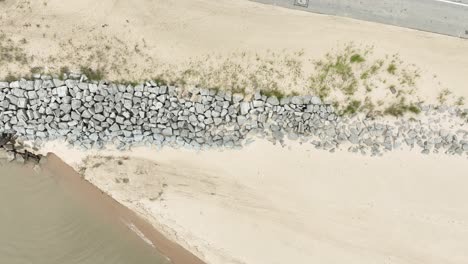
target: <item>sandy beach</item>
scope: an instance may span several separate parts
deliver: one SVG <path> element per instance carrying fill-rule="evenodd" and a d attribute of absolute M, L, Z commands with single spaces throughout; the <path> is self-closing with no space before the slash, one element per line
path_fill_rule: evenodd
<path fill-rule="evenodd" d="M 468 42 L 462 39 L 345 18 L 308 13 L 245 1 L 231 1 L 185 0 L 174 2 L 145 0 L 131 1 L 106 0 L 97 2 L 91 0 L 75 1 L 46 0 L 41 1 L 8 0 L 0 4 L 4 12 L 0 18 L 1 30 L 6 36 L 5 40 L 11 38 L 17 49 L 15 58 L 0 66 L 0 74 L 29 75 L 32 67 L 39 66 L 56 73 L 63 65 L 76 70 L 81 66 L 105 68 L 107 79 L 137 81 L 186 69 L 191 62 L 198 69 L 219 68 L 227 61 L 243 60 L 245 56 L 252 58 L 248 62 L 254 64 L 257 56 L 263 62 L 272 61 L 280 74 L 285 76 L 284 82 L 280 82 L 281 89 L 302 91 L 306 88 L 299 82 L 296 86 L 291 83 L 293 69 L 281 61 L 290 59 L 299 64 L 304 73 L 300 79 L 307 79 L 307 73 L 314 66 L 311 61 L 322 58 L 328 52 L 332 52 L 349 43 L 361 46 L 372 46 L 376 57 L 381 58 L 398 54 L 405 64 L 418 66 L 421 74 L 418 84 L 421 97 L 432 103 L 441 89 L 447 88 L 459 96 L 468 97 L 468 92 L 466 88 L 468 67 L 465 59 L 468 55 Z M 246 68 L 241 74 L 246 75 L 256 73 L 256 69 Z M 295 56 L 296 52 L 304 53 L 301 57 Z"/>
<path fill-rule="evenodd" d="M 55 156 L 49 157 L 53 163 L 68 174 L 77 185 L 85 183 L 71 168 L 107 195 L 95 190 L 91 196 L 105 201 L 119 213 L 122 209 L 110 197 L 137 214 L 124 213 L 155 245 L 157 249 L 177 263 L 238 264 L 307 263 L 412 264 L 467 263 L 468 226 L 467 183 L 468 162 L 466 156 L 449 156 L 441 154 L 421 155 L 418 151 L 396 150 L 381 157 L 371 157 L 340 151 L 333 153 L 314 149 L 312 145 L 288 141 L 285 147 L 260 139 L 239 150 L 211 150 L 198 152 L 189 150 L 148 147 L 136 147 L 129 151 L 119 151 L 110 146 L 105 150 L 83 150 L 68 148 L 63 141 L 47 142 L 38 152 L 55 154 L 72 168 L 61 165 Z M 442 89 L 448 88 L 454 95 L 468 97 L 468 41 L 451 37 L 344 18 L 313 14 L 245 1 L 209 0 L 153 1 L 86 0 L 76 1 L 49 0 L 45 1 L 7 0 L 1 3 L 0 33 L 4 35 L 0 47 L 16 46 L 17 58 L 0 64 L 0 78 L 10 73 L 20 76 L 30 75 L 32 67 L 41 66 L 45 71 L 56 72 L 66 66 L 75 71 L 82 65 L 96 68 L 104 67 L 107 79 L 132 81 L 183 71 L 189 65 L 198 67 L 205 61 L 217 70 L 227 59 L 242 60 L 242 53 L 260 61 L 277 59 L 269 57 L 274 52 L 284 63 L 291 55 L 303 73 L 294 87 L 281 87 L 286 90 L 308 91 L 304 84 L 315 60 L 347 43 L 373 47 L 373 56 L 382 57 L 397 54 L 405 65 L 415 65 L 419 70 L 418 93 L 426 102 L 433 103 Z M 285 75 L 284 83 L 294 79 L 289 67 L 280 63 L 277 72 Z M 243 75 L 255 73 L 254 69 L 246 67 Z"/>
<path fill-rule="evenodd" d="M 291 142 L 289 149 L 273 145 L 269 142 L 258 141 L 242 150 L 210 151 L 199 152 L 183 150 L 137 148 L 130 152 L 106 151 L 85 153 L 51 144 L 51 149 L 79 171 L 83 165 L 85 178 L 118 201 L 143 216 L 168 237 L 182 245 L 208 263 L 282 263 L 286 262 L 307 263 L 314 261 L 338 263 L 464 263 L 468 257 L 463 247 L 468 241 L 468 211 L 464 203 L 467 197 L 464 187 L 467 183 L 465 173 L 468 168 L 466 157 L 449 157 L 441 155 L 422 156 L 418 153 L 397 150 L 383 157 L 371 158 L 349 153 L 330 153 L 314 150 L 311 145 L 301 145 Z M 103 155 L 88 158 L 85 163 L 80 161 L 88 155 Z M 107 163 L 106 156 L 115 156 Z M 129 183 L 123 183 L 121 178 L 127 178 Z"/>

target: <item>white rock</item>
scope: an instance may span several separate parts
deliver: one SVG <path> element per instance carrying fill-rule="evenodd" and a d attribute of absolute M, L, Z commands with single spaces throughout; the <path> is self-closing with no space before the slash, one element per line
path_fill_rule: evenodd
<path fill-rule="evenodd" d="M 276 97 L 272 96 L 268 98 L 266 102 L 269 104 L 274 106 L 279 105 L 279 101 Z"/>
<path fill-rule="evenodd" d="M 68 87 L 66 86 L 61 86 L 57 88 L 57 95 L 60 97 L 64 97 L 68 96 Z"/>
<path fill-rule="evenodd" d="M 240 109 L 241 115 L 247 115 L 249 112 L 250 108 L 250 104 L 247 102 L 241 102 L 240 105 Z"/>
<path fill-rule="evenodd" d="M 26 108 L 27 106 L 28 100 L 25 98 L 18 98 L 17 106 L 20 108 Z"/>
<path fill-rule="evenodd" d="M 311 99 L 311 103 L 316 105 L 321 104 L 322 104 L 322 102 L 320 98 L 315 96 L 314 95 Z"/>

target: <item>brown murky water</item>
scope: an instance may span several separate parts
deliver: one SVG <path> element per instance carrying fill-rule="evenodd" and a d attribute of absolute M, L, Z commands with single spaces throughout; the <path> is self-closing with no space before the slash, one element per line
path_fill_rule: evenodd
<path fill-rule="evenodd" d="M 167 259 L 159 254 L 152 246 L 146 243 L 130 230 L 123 220 L 113 217 L 97 206 L 88 202 L 78 195 L 87 195 L 72 191 L 64 184 L 54 175 L 50 172 L 45 171 L 37 173 L 30 169 L 7 165 L 0 165 L 0 263 L 19 264 L 72 264 L 76 263 L 85 264 L 144 264 L 148 263 L 157 264 L 170 263 Z"/>

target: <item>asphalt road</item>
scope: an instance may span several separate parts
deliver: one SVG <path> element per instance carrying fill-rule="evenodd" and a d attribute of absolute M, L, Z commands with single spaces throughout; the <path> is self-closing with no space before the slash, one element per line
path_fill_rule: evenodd
<path fill-rule="evenodd" d="M 468 0 L 252 0 L 261 3 L 270 4 L 312 12 L 333 15 L 342 16 L 410 28 L 454 36 L 468 39 Z M 305 6 L 296 5 L 295 2 L 303 3 Z"/>

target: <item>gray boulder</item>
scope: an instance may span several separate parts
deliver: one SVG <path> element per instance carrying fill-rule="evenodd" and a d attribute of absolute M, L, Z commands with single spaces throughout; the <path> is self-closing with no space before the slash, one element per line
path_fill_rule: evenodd
<path fill-rule="evenodd" d="M 69 92 L 68 94 L 68 87 L 66 86 L 61 86 L 57 88 L 57 95 L 60 97 L 64 97 L 68 96 Z"/>
<path fill-rule="evenodd" d="M 28 99 L 24 98 L 18 98 L 17 105 L 20 108 L 26 108 L 28 103 Z"/>
<path fill-rule="evenodd" d="M 168 128 L 164 128 L 161 133 L 163 134 L 161 135 L 168 136 L 172 136 L 173 134 L 172 128 L 170 127 L 166 127 Z"/>
<path fill-rule="evenodd" d="M 92 115 L 91 114 L 88 110 L 84 110 L 81 114 L 82 118 L 88 119 L 91 118 Z"/>
<path fill-rule="evenodd" d="M 234 103 L 238 103 L 244 99 L 244 95 L 243 94 L 235 93 L 234 95 L 233 93 L 232 99 Z"/>
<path fill-rule="evenodd" d="M 312 96 L 312 97 L 310 101 L 312 104 L 317 105 L 322 104 L 322 102 L 320 98 L 315 96 Z"/>
<path fill-rule="evenodd" d="M 95 119 L 101 122 L 105 121 L 106 118 L 102 115 L 100 114 L 96 114 L 92 117 Z"/>
<path fill-rule="evenodd" d="M 241 115 L 247 115 L 249 112 L 250 108 L 250 104 L 247 102 L 243 102 L 241 103 L 240 104 L 240 111 Z"/>
<path fill-rule="evenodd" d="M 255 100 L 252 102 L 254 108 L 264 107 L 262 106 L 264 106 L 264 102 L 263 101 Z"/>
<path fill-rule="evenodd" d="M 71 106 L 73 110 L 78 110 L 81 106 L 81 100 L 76 99 L 72 99 Z"/>
<path fill-rule="evenodd" d="M 25 97 L 25 93 L 26 93 L 23 89 L 19 88 L 13 88 L 11 91 L 11 93 L 15 96 L 19 98 L 21 98 Z"/>
<path fill-rule="evenodd" d="M 270 97 L 269 96 L 266 102 L 269 104 L 274 106 L 279 105 L 279 101 L 277 97 L 273 96 Z"/>

